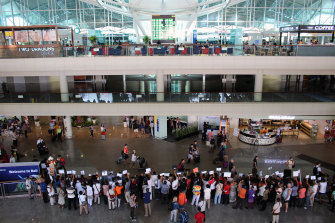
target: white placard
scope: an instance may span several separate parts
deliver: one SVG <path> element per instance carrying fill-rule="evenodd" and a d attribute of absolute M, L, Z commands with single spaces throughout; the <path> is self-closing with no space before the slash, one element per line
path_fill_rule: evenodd
<path fill-rule="evenodd" d="M 117 173 L 117 177 L 122 177 L 122 174 L 121 173 Z"/>
<path fill-rule="evenodd" d="M 20 99 L 23 99 L 24 98 L 23 95 L 18 95 L 19 100 Z"/>
<path fill-rule="evenodd" d="M 64 174 L 64 169 L 59 169 L 58 172 L 60 174 Z"/>
<path fill-rule="evenodd" d="M 220 172 L 221 170 L 221 168 L 216 168 L 216 171 Z"/>
<path fill-rule="evenodd" d="M 183 51 L 184 49 L 184 47 L 179 47 L 178 50 Z"/>
<path fill-rule="evenodd" d="M 278 174 L 280 178 L 281 176 L 281 179 L 284 175 L 284 173 L 282 172 Z"/>
<path fill-rule="evenodd" d="M 263 171 L 260 171 L 259 176 L 263 176 Z"/>
<path fill-rule="evenodd" d="M 242 177 L 243 175 L 243 173 L 239 173 L 239 177 Z"/>
<path fill-rule="evenodd" d="M 164 173 L 164 177 L 165 176 L 169 177 L 171 175 L 168 173 Z"/>
<path fill-rule="evenodd" d="M 72 171 L 67 171 L 68 176 L 69 175 L 72 174 Z"/>
<path fill-rule="evenodd" d="M 122 174 L 127 174 L 127 170 L 123 170 Z"/>
<path fill-rule="evenodd" d="M 146 168 L 146 172 L 150 172 L 149 173 L 151 172 L 151 168 Z"/>
<path fill-rule="evenodd" d="M 214 171 L 209 171 L 210 176 L 211 175 L 214 174 Z"/>
<path fill-rule="evenodd" d="M 310 177 L 310 175 L 306 175 L 306 177 L 304 178 L 309 179 Z"/>
<path fill-rule="evenodd" d="M 83 169 L 81 172 L 81 175 L 85 175 L 85 171 Z"/>
<path fill-rule="evenodd" d="M 316 176 L 311 176 L 311 180 L 316 180 Z"/>
<path fill-rule="evenodd" d="M 231 176 L 231 172 L 224 172 L 224 177 L 226 177 L 230 178 Z"/>
<path fill-rule="evenodd" d="M 299 171 L 293 171 L 293 177 L 298 177 L 299 175 Z"/>
<path fill-rule="evenodd" d="M 200 173 L 205 174 L 207 173 L 207 171 L 203 171 Z"/>
<path fill-rule="evenodd" d="M 269 175 L 265 175 L 265 179 L 268 179 L 269 177 Z"/>
<path fill-rule="evenodd" d="M 140 51 L 142 49 L 138 48 L 135 48 L 135 51 Z"/>
<path fill-rule="evenodd" d="M 177 175 L 181 175 L 181 172 L 177 172 Z"/>
<path fill-rule="evenodd" d="M 103 171 L 102 172 L 102 176 L 107 176 L 108 174 L 107 170 Z"/>
<path fill-rule="evenodd" d="M 75 175 L 76 173 L 76 171 L 74 170 L 72 170 L 72 174 Z"/>
<path fill-rule="evenodd" d="M 279 175 L 279 171 L 276 171 L 275 174 L 278 175 Z"/>
<path fill-rule="evenodd" d="M 96 52 L 100 51 L 99 50 L 99 48 L 94 48 L 93 50 Z"/>

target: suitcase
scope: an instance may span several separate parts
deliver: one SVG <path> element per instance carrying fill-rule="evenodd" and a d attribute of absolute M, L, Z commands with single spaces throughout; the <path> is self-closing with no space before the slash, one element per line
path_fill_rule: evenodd
<path fill-rule="evenodd" d="M 195 155 L 194 158 L 195 163 L 199 163 L 200 161 L 200 155 Z"/>

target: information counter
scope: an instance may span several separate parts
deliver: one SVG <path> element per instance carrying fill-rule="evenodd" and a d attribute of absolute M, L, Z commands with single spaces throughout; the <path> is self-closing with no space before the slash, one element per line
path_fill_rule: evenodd
<path fill-rule="evenodd" d="M 276 141 L 276 136 L 275 132 L 271 132 L 268 136 L 264 135 L 263 136 L 256 134 L 254 134 L 248 131 L 244 132 L 240 131 L 239 138 L 242 142 L 253 145 L 271 145 L 275 143 Z"/>

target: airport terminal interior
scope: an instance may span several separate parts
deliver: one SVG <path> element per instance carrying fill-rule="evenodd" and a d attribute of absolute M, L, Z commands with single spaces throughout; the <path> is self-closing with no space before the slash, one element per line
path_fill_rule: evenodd
<path fill-rule="evenodd" d="M 335 0 L 0 0 L 0 222 L 139 222 L 144 223 L 281 222 L 334 223 L 335 196 Z"/>

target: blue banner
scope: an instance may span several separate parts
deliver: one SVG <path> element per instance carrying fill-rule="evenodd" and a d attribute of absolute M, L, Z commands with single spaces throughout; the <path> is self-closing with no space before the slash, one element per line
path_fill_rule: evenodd
<path fill-rule="evenodd" d="M 6 163 L 0 164 L 0 182 L 17 181 L 24 180 L 29 176 L 36 177 L 40 174 L 39 167 L 39 162 L 23 162 L 21 163 Z M 15 192 L 24 191 L 25 189 L 25 183 L 11 183 L 9 184 L 5 184 L 5 188 L 6 192 Z"/>
<path fill-rule="evenodd" d="M 197 31 L 195 28 L 193 31 L 193 44 L 196 44 L 197 38 Z"/>

